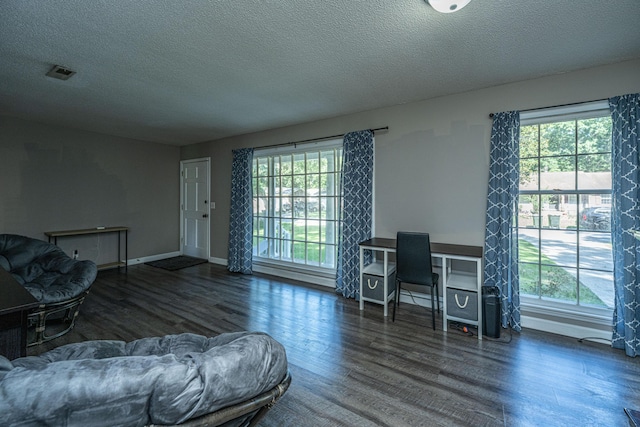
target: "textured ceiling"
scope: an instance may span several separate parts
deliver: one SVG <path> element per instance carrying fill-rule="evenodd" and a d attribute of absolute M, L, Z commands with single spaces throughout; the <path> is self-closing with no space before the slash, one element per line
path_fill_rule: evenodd
<path fill-rule="evenodd" d="M 422 0 L 333 0 L 313 1 L 283 0 L 1 0 L 0 5 L 0 114 L 148 141 L 182 145 L 295 124 L 610 63 L 640 58 L 640 0 L 472 0 L 468 6 L 453 14 L 438 14 Z M 44 76 L 55 63 L 78 72 L 69 81 L 59 81 Z"/>

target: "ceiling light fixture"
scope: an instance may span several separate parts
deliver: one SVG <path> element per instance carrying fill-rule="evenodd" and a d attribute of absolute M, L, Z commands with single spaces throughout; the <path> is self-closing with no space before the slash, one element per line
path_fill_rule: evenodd
<path fill-rule="evenodd" d="M 451 13 L 459 10 L 466 6 L 471 0 L 426 0 L 430 5 L 432 7 L 437 11 L 443 13 Z"/>

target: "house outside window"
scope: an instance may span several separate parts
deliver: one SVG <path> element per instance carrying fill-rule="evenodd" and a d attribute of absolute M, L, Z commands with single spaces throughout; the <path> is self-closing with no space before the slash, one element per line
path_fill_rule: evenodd
<path fill-rule="evenodd" d="M 287 265 L 304 270 L 335 271 L 336 266 L 340 200 L 339 193 L 340 176 L 342 167 L 342 140 L 334 140 L 321 143 L 309 144 L 296 149 L 291 147 L 256 151 L 253 162 L 253 255 L 255 260 L 269 264 Z"/>
<path fill-rule="evenodd" d="M 607 104 L 591 103 L 568 111 L 539 111 L 521 114 L 520 154 L 519 212 L 517 218 L 519 246 L 519 265 L 520 293 L 523 304 L 530 303 L 581 312 L 594 312 L 613 309 L 614 303 L 613 268 L 611 236 L 611 122 Z"/>

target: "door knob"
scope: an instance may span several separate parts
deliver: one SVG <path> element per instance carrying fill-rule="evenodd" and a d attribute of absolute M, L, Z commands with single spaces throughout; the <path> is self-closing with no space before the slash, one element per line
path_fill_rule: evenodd
<path fill-rule="evenodd" d="M 208 214 L 203 214 L 202 216 L 203 218 L 207 218 L 208 216 Z"/>

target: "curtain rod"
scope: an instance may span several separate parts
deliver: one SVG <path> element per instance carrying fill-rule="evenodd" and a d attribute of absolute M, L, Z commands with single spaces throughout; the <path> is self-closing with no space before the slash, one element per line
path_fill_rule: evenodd
<path fill-rule="evenodd" d="M 290 142 L 283 143 L 264 146 L 256 147 L 254 149 L 270 148 L 282 146 L 301 144 L 309 143 L 314 142 L 342 137 L 346 134 L 339 134 L 335 135 L 328 136 L 308 139 Z M 382 127 L 373 129 L 368 129 L 375 134 L 376 131 L 387 130 L 389 129 L 389 126 Z"/>
<path fill-rule="evenodd" d="M 551 106 L 534 108 L 530 109 L 520 110 L 520 112 L 528 112 L 547 109 L 551 108 L 566 107 L 594 102 L 600 102 L 609 100 L 607 99 L 598 99 L 596 100 L 587 101 L 581 102 L 576 102 L 572 103 L 562 104 Z M 490 113 L 488 117 L 493 118 L 495 114 L 495 113 Z"/>

